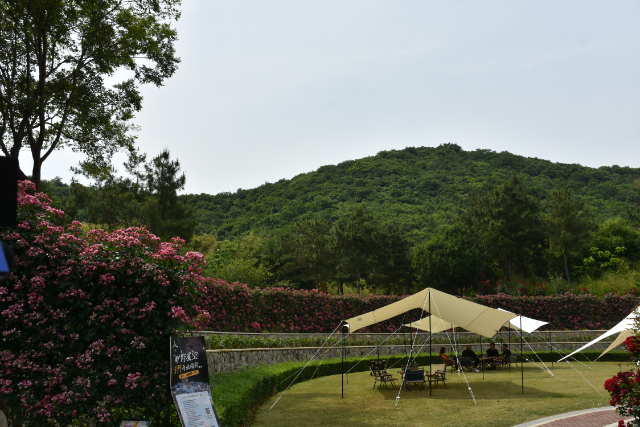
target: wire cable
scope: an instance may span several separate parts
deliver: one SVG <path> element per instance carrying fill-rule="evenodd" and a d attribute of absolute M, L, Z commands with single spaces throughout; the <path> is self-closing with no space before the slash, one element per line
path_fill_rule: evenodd
<path fill-rule="evenodd" d="M 311 362 L 318 354 L 322 348 L 342 325 L 344 323 L 341 321 L 338 325 L 333 331 L 323 344 L 316 352 L 312 358 L 299 370 L 297 375 L 287 387 L 281 394 L 274 404 L 269 408 L 269 411 L 277 404 L 284 394 L 297 379 L 303 371 Z"/>
<path fill-rule="evenodd" d="M 465 373 L 464 370 L 461 370 L 459 364 L 458 367 L 458 375 L 460 375 L 460 371 L 462 371 L 462 373 L 465 379 L 467 386 L 475 405 L 478 406 L 478 405 Z M 433 301 L 435 306 L 438 313 L 438 317 L 442 319 L 439 309 L 434 299 Z M 458 348 L 454 347 L 454 352 L 456 359 L 457 360 L 458 360 L 457 349 Z M 451 344 L 451 340 L 447 331 L 446 329 L 445 332 L 450 342 Z M 446 364 L 445 366 L 445 371 L 446 369 Z"/>
<path fill-rule="evenodd" d="M 407 372 L 408 368 L 409 365 L 411 361 L 411 357 L 413 354 L 413 350 L 415 342 L 415 339 L 417 335 L 417 328 L 416 331 L 412 339 L 412 344 L 410 354 L 408 358 L 407 364 L 405 368 L 405 373 Z M 424 308 L 426 304 L 427 300 L 430 296 L 430 287 L 427 294 L 427 295 L 424 300 L 420 316 L 420 318 L 419 322 L 421 322 L 424 312 Z M 394 407 L 397 407 L 398 403 L 399 403 L 400 395 L 404 381 L 402 381 L 399 388 L 397 398 L 396 396 Z M 431 313 L 428 314 L 431 315 Z"/>

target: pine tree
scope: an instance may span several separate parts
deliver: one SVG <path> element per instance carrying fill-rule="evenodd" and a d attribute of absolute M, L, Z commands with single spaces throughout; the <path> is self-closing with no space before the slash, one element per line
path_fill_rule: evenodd
<path fill-rule="evenodd" d="M 573 288 L 568 259 L 568 253 L 579 249 L 586 239 L 588 238 L 593 227 L 589 214 L 581 200 L 574 198 L 568 190 L 552 190 L 547 198 L 546 207 L 546 211 L 543 215 L 543 219 L 547 229 L 551 249 L 563 253 L 566 277 L 573 293 Z"/>
<path fill-rule="evenodd" d="M 193 235 L 197 222 L 194 218 L 192 209 L 186 207 L 186 204 L 178 199 L 178 191 L 184 189 L 186 178 L 184 174 L 178 175 L 181 169 L 179 160 L 171 161 L 169 149 L 164 149 L 159 155 L 153 158 L 150 164 L 145 164 L 147 188 L 152 197 L 146 204 L 146 217 L 150 230 L 164 240 L 177 236 L 189 240 Z"/>

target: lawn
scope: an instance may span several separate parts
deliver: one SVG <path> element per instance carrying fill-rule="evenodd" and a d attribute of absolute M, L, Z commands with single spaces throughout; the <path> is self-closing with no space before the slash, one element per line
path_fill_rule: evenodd
<path fill-rule="evenodd" d="M 281 393 L 273 395 L 258 409 L 253 427 L 336 426 L 354 427 L 359 426 L 463 426 L 468 427 L 509 426 L 560 413 L 609 405 L 609 398 L 603 386 L 604 382 L 620 370 L 620 364 L 616 362 L 598 362 L 589 365 L 591 370 L 579 364 L 574 364 L 579 373 L 566 363 L 556 364 L 552 369 L 554 377 L 530 364 L 525 364 L 524 372 L 525 386 L 522 394 L 520 370 L 486 372 L 484 380 L 481 372 L 465 374 L 477 400 L 477 407 L 473 402 L 464 378 L 456 373 L 447 372 L 447 388 L 438 387 L 430 397 L 428 387 L 426 392 L 412 392 L 402 391 L 398 406 L 394 407 L 398 390 L 373 388 L 373 379 L 367 371 L 349 375 L 349 384 L 345 382 L 344 399 L 341 398 L 341 375 L 333 375 L 296 384 L 288 390 L 273 409 L 269 410 Z M 580 375 L 581 373 L 602 395 L 601 397 Z M 397 376 L 395 368 L 389 371 Z"/>

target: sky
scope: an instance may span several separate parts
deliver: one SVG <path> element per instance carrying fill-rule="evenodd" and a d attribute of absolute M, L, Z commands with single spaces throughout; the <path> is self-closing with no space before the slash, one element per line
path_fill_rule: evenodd
<path fill-rule="evenodd" d="M 138 146 L 151 157 L 166 147 L 178 158 L 187 177 L 185 193 L 216 193 L 249 188 L 312 171 L 321 166 L 371 156 L 383 150 L 454 143 L 466 150 L 484 149 L 594 167 L 615 165 L 640 168 L 640 1 L 442 1 L 308 0 L 304 1 L 184 0 L 181 19 L 174 24 L 178 30 L 177 55 L 182 59 L 178 71 L 160 87 L 142 85 L 143 108 L 134 121 L 139 127 Z M 68 182 L 73 175 L 68 169 L 84 157 L 65 150 L 52 155 L 43 165 L 43 178 L 59 176 Z M 27 151 L 20 158 L 23 169 L 30 169 Z"/>

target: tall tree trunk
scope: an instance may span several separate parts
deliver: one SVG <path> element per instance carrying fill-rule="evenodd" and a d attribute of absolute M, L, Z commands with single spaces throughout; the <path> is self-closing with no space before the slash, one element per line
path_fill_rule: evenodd
<path fill-rule="evenodd" d="M 341 295 L 345 295 L 344 294 L 343 284 L 344 284 L 342 280 L 340 280 L 339 283 L 339 292 Z"/>
<path fill-rule="evenodd" d="M 315 275 L 315 286 L 316 290 L 319 290 L 319 273 L 317 269 L 316 268 Z"/>
<path fill-rule="evenodd" d="M 360 272 L 361 271 L 357 270 L 357 295 L 360 295 L 360 289 L 361 291 L 360 284 Z"/>
<path fill-rule="evenodd" d="M 31 181 L 36 185 L 36 190 L 39 191 L 41 190 L 41 163 L 42 163 L 38 152 L 33 154 L 33 165 Z"/>
<path fill-rule="evenodd" d="M 573 286 L 568 267 L 567 253 L 566 248 L 563 248 L 564 261 L 565 265 L 565 270 L 567 278 L 567 280 L 569 284 L 571 292 L 573 293 Z"/>

